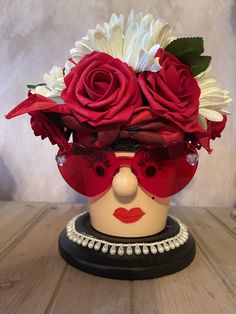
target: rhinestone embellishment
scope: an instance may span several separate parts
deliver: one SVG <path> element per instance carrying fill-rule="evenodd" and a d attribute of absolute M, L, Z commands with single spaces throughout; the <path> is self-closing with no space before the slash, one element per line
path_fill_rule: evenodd
<path fill-rule="evenodd" d="M 178 224 L 180 229 L 178 233 L 173 237 L 161 241 L 146 243 L 122 243 L 110 242 L 96 238 L 90 235 L 78 232 L 75 227 L 75 222 L 77 218 L 87 213 L 86 211 L 79 215 L 75 216 L 68 222 L 66 229 L 68 239 L 79 245 L 83 247 L 87 247 L 92 250 L 99 251 L 105 254 L 117 255 L 121 257 L 125 255 L 128 256 L 137 255 L 160 254 L 176 249 L 181 246 L 185 244 L 189 237 L 188 229 L 180 220 L 171 216 Z"/>
<path fill-rule="evenodd" d="M 59 166 L 63 166 L 65 164 L 66 160 L 67 160 L 65 155 L 57 155 L 55 159 L 56 159 L 57 163 Z"/>
<path fill-rule="evenodd" d="M 191 153 L 187 155 L 186 158 L 187 162 L 192 166 L 195 166 L 197 163 L 199 159 L 199 158 L 198 154 L 194 153 Z"/>

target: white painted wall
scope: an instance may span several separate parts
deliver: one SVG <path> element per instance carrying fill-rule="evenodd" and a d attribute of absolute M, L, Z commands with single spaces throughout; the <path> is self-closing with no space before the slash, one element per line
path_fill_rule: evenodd
<path fill-rule="evenodd" d="M 56 150 L 47 140 L 42 141 L 34 136 L 29 126 L 29 120 L 27 115 L 8 121 L 1 117 L 26 97 L 26 84 L 40 82 L 44 73 L 51 69 L 52 65 L 63 66 L 70 49 L 74 46 L 74 42 L 85 34 L 88 28 L 93 28 L 97 23 L 108 20 L 112 12 L 127 14 L 133 7 L 137 11 L 151 12 L 157 18 L 161 17 L 172 25 L 174 32 L 177 36 L 203 36 L 205 40 L 205 52 L 213 57 L 213 70 L 220 80 L 231 92 L 232 98 L 236 99 L 236 68 L 235 64 L 236 56 L 236 2 L 232 0 L 170 0 L 166 1 L 152 0 L 139 1 L 135 0 L 98 0 L 59 0 L 55 1 L 43 0 L 14 0 L 8 1 L 0 0 L 0 36 L 1 40 L 0 49 L 1 72 L 0 81 L 0 199 L 64 201 L 81 201 L 81 197 L 70 189 L 59 175 L 54 158 Z M 183 191 L 174 197 L 173 201 L 180 205 L 233 206 L 236 201 L 236 131 L 234 103 L 231 108 L 232 113 L 222 139 L 214 143 L 214 151 L 211 156 L 202 150 L 199 169 L 192 183 Z"/>

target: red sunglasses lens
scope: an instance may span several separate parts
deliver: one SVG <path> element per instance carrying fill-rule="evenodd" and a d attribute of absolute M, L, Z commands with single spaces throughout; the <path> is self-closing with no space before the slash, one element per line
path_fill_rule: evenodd
<path fill-rule="evenodd" d="M 66 156 L 58 154 L 56 160 L 57 158 L 58 167 L 61 174 L 67 183 L 75 190 L 81 194 L 88 196 L 94 196 L 106 191 L 111 185 L 114 172 L 116 171 L 116 159 L 114 155 L 106 152 L 98 151 L 93 150 L 93 153 L 87 153 L 76 155 L 72 155 Z"/>
<path fill-rule="evenodd" d="M 198 155 L 195 149 L 186 148 L 183 144 L 179 147 L 165 148 L 158 148 L 154 150 L 150 149 L 136 151 L 134 158 L 128 161 L 134 172 L 138 178 L 140 186 L 145 190 L 154 195 L 160 197 L 168 197 L 175 194 L 185 187 L 190 182 L 196 171 L 198 163 Z M 95 196 L 104 192 L 110 188 L 112 184 L 113 177 L 119 168 L 119 164 L 124 164 L 123 158 L 116 158 L 114 151 L 91 150 L 78 154 L 71 154 L 67 156 L 63 155 L 59 152 L 56 159 L 58 164 L 59 170 L 64 179 L 73 189 L 82 194 L 88 196 Z"/>
<path fill-rule="evenodd" d="M 134 171 L 139 174 L 139 182 L 143 189 L 156 196 L 161 197 L 168 197 L 175 194 L 184 188 L 190 181 L 194 175 L 196 171 L 198 163 L 198 156 L 196 151 L 190 150 L 186 150 L 184 154 L 180 157 L 172 159 L 164 159 L 166 154 L 157 149 L 157 152 L 147 152 L 141 151 L 136 153 L 135 159 L 133 165 Z"/>

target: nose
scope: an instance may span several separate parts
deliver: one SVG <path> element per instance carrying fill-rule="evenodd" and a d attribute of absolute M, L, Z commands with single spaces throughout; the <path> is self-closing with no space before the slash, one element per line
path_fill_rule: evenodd
<path fill-rule="evenodd" d="M 138 187 L 138 181 L 136 176 L 134 175 L 129 167 L 121 167 L 119 171 L 114 177 L 112 183 L 112 188 L 116 195 L 118 196 L 125 197 L 129 197 L 135 195 L 136 192 Z"/>

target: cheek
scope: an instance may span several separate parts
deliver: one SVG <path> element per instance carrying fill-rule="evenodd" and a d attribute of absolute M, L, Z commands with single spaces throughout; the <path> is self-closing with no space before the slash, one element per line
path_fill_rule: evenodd
<path fill-rule="evenodd" d="M 103 197 L 103 195 L 104 197 L 110 188 L 109 186 L 108 190 L 105 191 L 95 196 L 91 197 L 87 197 L 89 203 L 92 204 Z"/>
<path fill-rule="evenodd" d="M 154 201 L 159 204 L 164 205 L 168 205 L 170 200 L 170 198 L 169 197 L 163 198 L 156 196 L 152 194 L 145 190 L 143 191 Z"/>
<path fill-rule="evenodd" d="M 156 197 L 155 195 L 154 200 L 154 201 L 158 203 L 159 204 L 164 205 L 168 205 L 169 203 L 170 198 L 168 197 L 169 198 L 164 198 Z"/>

